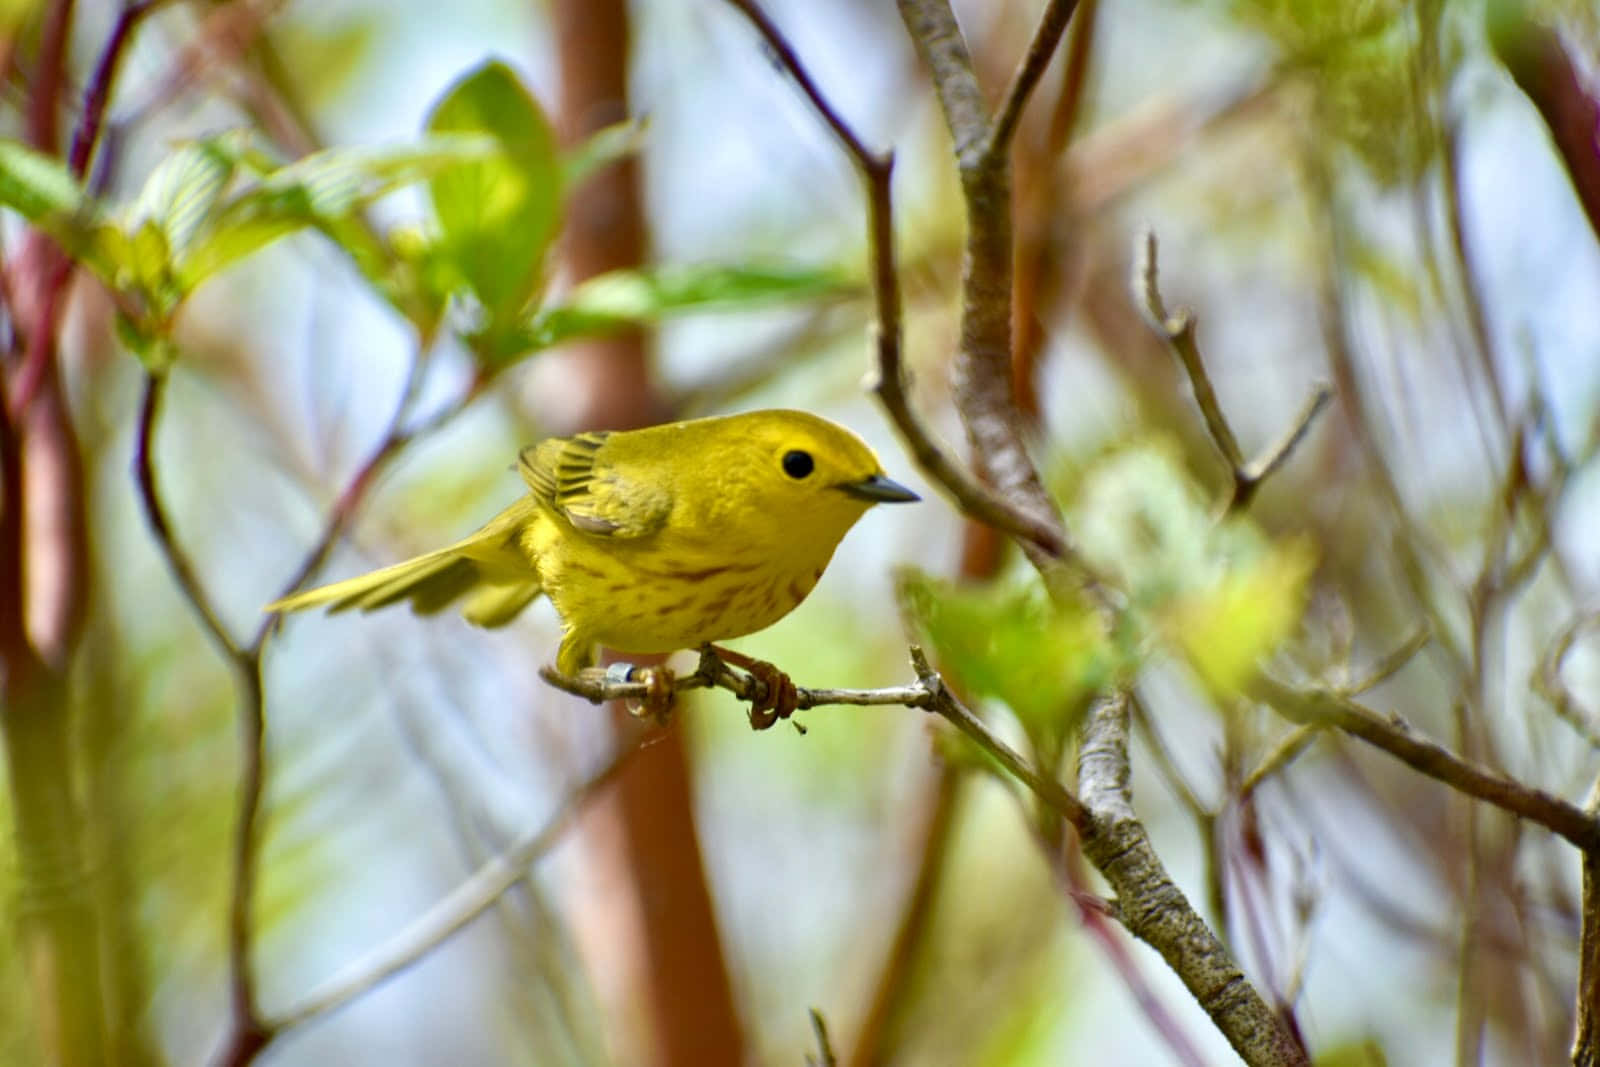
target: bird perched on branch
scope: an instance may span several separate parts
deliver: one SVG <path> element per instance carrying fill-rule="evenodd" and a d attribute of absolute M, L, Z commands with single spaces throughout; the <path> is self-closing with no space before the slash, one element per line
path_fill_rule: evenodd
<path fill-rule="evenodd" d="M 568 676 L 593 663 L 597 645 L 622 653 L 662 653 L 709 644 L 765 629 L 793 610 L 813 589 L 843 536 L 876 503 L 916 501 L 917 495 L 887 477 L 872 450 L 851 431 L 818 416 L 798 411 L 770 410 L 614 432 L 593 432 L 546 440 L 522 450 L 517 467 L 531 490 L 472 535 L 455 544 L 376 571 L 284 597 L 265 609 L 282 613 L 326 605 L 334 612 L 357 607 L 368 612 L 406 599 L 418 614 L 434 614 L 457 600 L 466 619 L 487 628 L 507 624 L 542 593 L 551 599 L 564 628 L 555 666 Z M 768 681 L 769 698 L 780 703 L 787 680 L 769 665 L 718 651 Z"/>

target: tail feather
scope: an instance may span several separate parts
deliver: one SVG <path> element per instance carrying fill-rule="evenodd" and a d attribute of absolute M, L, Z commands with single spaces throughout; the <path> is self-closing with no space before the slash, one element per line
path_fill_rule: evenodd
<path fill-rule="evenodd" d="M 527 517 L 516 504 L 471 537 L 456 544 L 366 574 L 286 596 L 266 606 L 268 612 L 292 612 L 326 605 L 331 613 L 357 608 L 367 613 L 407 599 L 416 614 L 432 615 L 464 596 L 463 615 L 480 627 L 505 626 L 543 591 L 537 572 L 515 544 L 515 532 Z"/>

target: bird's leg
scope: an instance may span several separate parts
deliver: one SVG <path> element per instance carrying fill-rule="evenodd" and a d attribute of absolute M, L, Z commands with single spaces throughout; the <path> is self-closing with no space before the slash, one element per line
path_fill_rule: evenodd
<path fill-rule="evenodd" d="M 608 665 L 606 672 L 607 681 L 617 682 L 643 681 L 647 688 L 646 696 L 640 701 L 629 700 L 624 703 L 628 711 L 637 718 L 650 718 L 660 725 L 665 726 L 674 705 L 675 689 L 675 676 L 671 669 L 663 665 L 640 667 L 620 661 Z"/>
<path fill-rule="evenodd" d="M 746 671 L 760 686 L 760 692 L 752 699 L 748 715 L 753 730 L 766 730 L 780 720 L 789 718 L 797 708 L 798 694 L 796 687 L 788 675 L 769 662 L 753 658 L 720 646 L 710 645 L 710 649 L 723 660 Z"/>

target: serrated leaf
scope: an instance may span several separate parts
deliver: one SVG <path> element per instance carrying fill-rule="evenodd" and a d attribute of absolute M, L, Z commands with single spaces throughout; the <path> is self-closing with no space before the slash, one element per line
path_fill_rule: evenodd
<path fill-rule="evenodd" d="M 852 284 L 842 273 L 828 269 L 706 265 L 681 265 L 607 272 L 578 285 L 563 304 L 543 309 L 509 339 L 507 355 L 514 356 L 553 346 L 572 339 L 657 321 L 671 315 L 713 309 L 755 308 L 848 292 Z"/>
<path fill-rule="evenodd" d="M 512 330 L 543 283 L 545 257 L 558 231 L 563 192 L 563 170 L 553 130 L 539 105 L 507 65 L 492 61 L 471 72 L 449 89 L 431 112 L 426 128 L 433 133 L 473 133 L 491 136 L 501 151 L 494 157 L 455 166 L 433 177 L 428 187 L 441 234 L 441 249 L 486 312 L 486 332 L 492 336 Z"/>
<path fill-rule="evenodd" d="M 940 664 L 972 694 L 999 700 L 1010 707 L 1036 744 L 1060 739 L 1075 725 L 1092 697 L 1118 678 L 1128 660 L 1105 629 L 1098 612 L 1087 604 L 1056 605 L 1036 578 L 1002 580 L 975 586 L 954 585 L 908 569 L 898 576 L 897 590 L 904 609 L 936 654 Z"/>

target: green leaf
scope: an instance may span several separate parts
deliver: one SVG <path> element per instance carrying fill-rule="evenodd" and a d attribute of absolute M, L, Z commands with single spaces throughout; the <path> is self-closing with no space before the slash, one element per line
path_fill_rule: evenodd
<path fill-rule="evenodd" d="M 1059 740 L 1078 722 L 1093 696 L 1117 679 L 1132 660 L 1105 629 L 1098 612 L 1086 603 L 1056 605 L 1034 576 L 1005 579 L 982 585 L 953 585 L 910 569 L 898 574 L 897 593 L 908 616 L 935 651 L 942 668 L 970 693 L 1006 703 L 1041 750 L 1057 751 Z"/>
<path fill-rule="evenodd" d="M 1264 556 L 1234 569 L 1209 589 L 1181 599 L 1166 616 L 1166 627 L 1201 679 L 1215 694 L 1226 695 L 1238 692 L 1254 674 L 1261 659 L 1278 647 L 1296 628 L 1303 613 L 1317 557 L 1309 542 L 1296 540 L 1277 546 Z"/>
<path fill-rule="evenodd" d="M 506 64 L 492 61 L 471 72 L 449 89 L 428 117 L 427 130 L 436 133 L 476 133 L 491 136 L 501 151 L 496 156 L 452 167 L 433 177 L 428 187 L 441 233 L 441 249 L 464 286 L 476 296 L 487 316 L 485 333 L 492 337 L 512 329 L 543 284 L 545 257 L 558 232 L 563 193 L 563 170 L 552 128 L 536 101 Z"/>
<path fill-rule="evenodd" d="M 1072 521 L 1082 552 L 1093 568 L 1127 592 L 1129 606 L 1143 632 L 1157 633 L 1186 658 L 1205 684 L 1218 694 L 1233 693 L 1249 679 L 1258 662 L 1292 633 L 1302 615 L 1316 556 L 1309 544 L 1292 538 L 1274 543 L 1242 515 L 1218 521 L 1178 460 L 1176 450 L 1161 442 L 1144 442 L 1106 457 L 1085 477 Z"/>
<path fill-rule="evenodd" d="M 0 204 L 10 208 L 32 223 L 40 223 L 51 216 L 76 217 L 92 214 L 93 202 L 63 163 L 14 140 L 0 138 Z"/>
<path fill-rule="evenodd" d="M 341 147 L 319 151 L 287 165 L 265 170 L 260 180 L 230 200 L 212 221 L 208 233 L 181 263 L 181 283 L 190 290 L 206 278 L 277 239 L 306 227 L 317 227 L 349 253 L 366 276 L 383 283 L 389 260 L 366 226 L 349 224 L 358 212 L 402 186 L 422 181 L 461 163 L 485 158 L 495 152 L 493 141 L 481 136 L 425 137 L 414 145 Z M 240 161 L 259 171 L 265 166 L 260 159 L 241 155 Z"/>
<path fill-rule="evenodd" d="M 63 248 L 102 275 L 109 273 L 93 235 L 100 212 L 100 206 L 61 162 L 14 140 L 0 138 L 0 205 L 14 210 L 26 220 L 56 240 Z"/>
<path fill-rule="evenodd" d="M 574 338 L 606 333 L 630 326 L 650 323 L 671 315 L 714 309 L 752 308 L 806 300 L 849 292 L 854 286 L 843 274 L 829 269 L 704 265 L 618 270 L 596 276 L 576 287 L 565 303 L 539 311 L 523 327 L 507 339 L 507 358 L 557 345 Z"/>
<path fill-rule="evenodd" d="M 167 248 L 179 259 L 206 226 L 235 171 L 235 164 L 228 154 L 214 147 L 215 142 L 196 141 L 180 145 L 158 164 L 148 177 L 128 212 L 127 229 L 135 233 L 148 221 L 161 229 Z"/>

